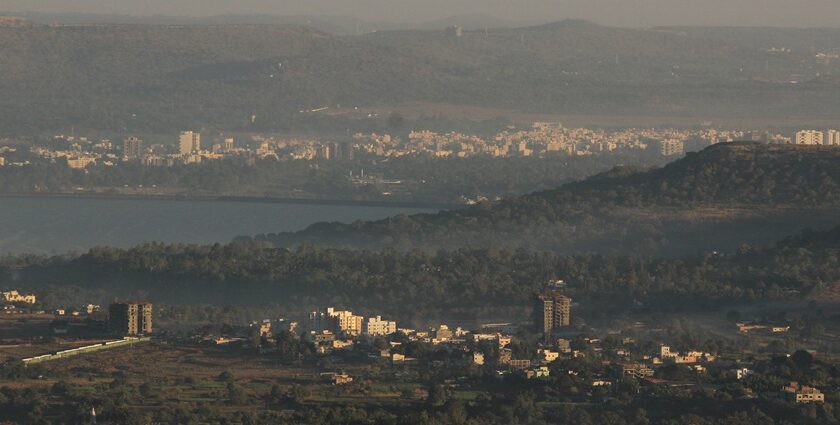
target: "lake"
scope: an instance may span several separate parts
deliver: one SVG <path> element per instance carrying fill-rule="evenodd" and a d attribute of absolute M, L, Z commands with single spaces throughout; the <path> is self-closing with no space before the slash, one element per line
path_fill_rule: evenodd
<path fill-rule="evenodd" d="M 97 198 L 0 197 L 0 254 L 17 253 L 51 254 L 85 250 L 100 245 L 127 247 L 145 242 L 226 243 L 238 236 L 300 230 L 314 223 L 324 221 L 352 222 L 356 220 L 373 220 L 401 214 L 438 211 L 435 209 L 383 206 L 194 200 L 106 199 Z"/>

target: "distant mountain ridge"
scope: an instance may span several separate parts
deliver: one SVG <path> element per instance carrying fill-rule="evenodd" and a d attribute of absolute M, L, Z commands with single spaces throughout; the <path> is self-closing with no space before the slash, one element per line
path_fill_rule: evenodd
<path fill-rule="evenodd" d="M 348 224 L 317 224 L 299 233 L 259 236 L 283 247 L 303 242 L 333 246 L 424 248 L 471 246 L 520 246 L 569 252 L 582 251 L 621 253 L 642 249 L 660 255 L 692 254 L 706 250 L 732 249 L 742 243 L 769 243 L 805 228 L 820 228 L 837 225 L 840 209 L 840 147 L 769 146 L 750 143 L 732 143 L 713 146 L 663 167 L 649 170 L 619 169 L 555 189 L 464 209 L 429 215 L 401 216 L 376 222 Z"/>
<path fill-rule="evenodd" d="M 20 28 L 0 27 L 0 133 L 27 133 L 70 128 L 130 132 L 174 132 L 187 127 L 248 131 L 279 131 L 322 126 L 326 121 L 353 117 L 354 106 L 398 111 L 402 104 L 473 106 L 531 113 L 652 116 L 789 117 L 792 111 L 801 116 L 834 117 L 840 110 L 840 86 L 828 80 L 819 84 L 790 84 L 791 79 L 807 81 L 818 75 L 840 75 L 840 63 L 819 64 L 810 50 L 794 50 L 785 54 L 772 53 L 751 45 L 670 31 L 612 28 L 573 19 L 539 26 L 466 30 L 462 37 L 447 36 L 444 29 L 385 31 L 342 37 L 301 24 L 289 25 L 40 25 Z M 329 114 L 305 112 L 329 106 Z M 840 41 L 840 35 L 829 33 L 828 38 Z"/>

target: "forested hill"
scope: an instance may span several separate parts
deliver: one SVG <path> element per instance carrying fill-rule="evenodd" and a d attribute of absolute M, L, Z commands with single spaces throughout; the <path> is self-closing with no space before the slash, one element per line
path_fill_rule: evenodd
<path fill-rule="evenodd" d="M 317 224 L 299 233 L 261 236 L 282 247 L 304 242 L 337 246 L 372 247 L 387 245 L 398 247 L 527 246 L 566 252 L 587 251 L 614 253 L 645 251 L 667 255 L 677 255 L 704 251 L 733 249 L 740 243 L 768 243 L 808 227 L 818 228 L 836 225 L 840 218 L 840 147 L 771 146 L 749 143 L 718 144 L 660 168 L 648 170 L 618 169 L 552 190 L 459 210 L 429 215 L 401 216 L 375 222 L 343 224 Z"/>
<path fill-rule="evenodd" d="M 840 110 L 840 85 L 823 81 L 819 84 L 789 84 L 792 79 L 802 82 L 840 73 L 840 64 L 818 62 L 814 52 L 828 40 L 837 40 L 837 32 L 814 30 L 821 34 L 818 47 L 796 32 L 780 30 L 778 37 L 797 47 L 781 55 L 751 44 L 708 38 L 705 33 L 614 28 L 573 20 L 531 27 L 466 31 L 462 37 L 447 36 L 444 30 L 381 31 L 357 36 L 339 36 L 303 27 L 268 25 L 88 25 L 0 27 L 0 133 L 75 129 L 172 132 L 188 127 L 233 130 L 268 130 L 307 129 L 340 116 L 350 119 L 356 106 L 390 111 L 404 104 L 424 105 L 433 114 L 437 105 L 489 106 L 503 111 L 548 112 L 564 114 L 739 117 L 788 117 L 791 111 L 814 118 L 834 117 Z M 323 113 L 305 112 L 329 106 Z"/>
<path fill-rule="evenodd" d="M 618 169 L 554 190 L 539 193 L 522 199 L 526 203 L 542 199 L 555 202 L 556 206 L 572 199 L 582 202 L 592 199 L 602 202 L 630 205 L 657 205 L 684 206 L 690 204 L 751 204 L 798 207 L 805 206 L 840 205 L 840 147 L 827 146 L 766 145 L 750 142 L 716 144 L 698 153 L 688 153 L 686 157 L 659 168 L 645 171 Z"/>
<path fill-rule="evenodd" d="M 521 316 L 547 281 L 562 278 L 568 283 L 567 292 L 587 306 L 586 299 L 597 300 L 598 309 L 612 302 L 627 308 L 637 299 L 660 309 L 692 309 L 710 301 L 715 305 L 759 299 L 776 299 L 791 302 L 833 291 L 840 281 L 840 226 L 829 232 L 810 232 L 765 246 L 743 245 L 730 254 L 703 254 L 677 259 L 652 258 L 640 254 L 612 257 L 583 254 L 570 255 L 525 250 L 477 249 L 429 252 L 374 251 L 301 248 L 293 250 L 277 249 L 263 243 L 236 243 L 208 246 L 147 244 L 128 249 L 100 247 L 81 255 L 51 258 L 26 256 L 0 258 L 0 286 L 43 292 L 51 305 L 60 306 L 138 296 L 165 304 L 278 305 L 287 313 L 303 313 L 325 304 L 350 307 L 366 313 L 374 311 L 422 325 L 430 317 L 480 317 Z M 184 317 L 187 321 L 206 316 L 199 307 L 195 317 Z M 817 246 L 811 240 L 822 240 Z"/>

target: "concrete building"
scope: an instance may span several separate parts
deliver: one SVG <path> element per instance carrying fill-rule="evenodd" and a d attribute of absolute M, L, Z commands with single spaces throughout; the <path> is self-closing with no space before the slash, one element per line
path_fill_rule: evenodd
<path fill-rule="evenodd" d="M 187 155 L 199 152 L 201 148 L 200 139 L 201 138 L 200 133 L 191 131 L 185 131 L 180 133 L 179 142 L 179 151 L 181 155 Z"/>
<path fill-rule="evenodd" d="M 795 144 L 800 145 L 824 145 L 824 133 L 820 131 L 810 130 L 803 130 L 796 133 L 795 138 Z"/>
<path fill-rule="evenodd" d="M 548 291 L 538 296 L 536 306 L 536 320 L 538 328 L 543 334 L 546 341 L 552 341 L 552 335 L 555 330 L 570 325 L 570 311 L 571 299 L 556 291 Z"/>
<path fill-rule="evenodd" d="M 340 311 L 328 306 L 324 311 L 315 311 L 310 314 L 310 331 L 321 332 L 319 331 L 328 330 L 337 333 L 343 333 L 347 335 L 356 336 L 361 334 L 363 329 L 363 317 L 354 315 L 351 311 Z"/>
<path fill-rule="evenodd" d="M 826 131 L 826 135 L 825 144 L 833 146 L 840 146 L 840 131 L 832 129 Z"/>
<path fill-rule="evenodd" d="M 369 336 L 383 336 L 393 334 L 397 332 L 397 323 L 393 321 L 382 320 L 380 315 L 375 317 L 371 317 L 366 320 L 363 325 L 363 334 Z"/>
<path fill-rule="evenodd" d="M 223 146 L 224 151 L 231 151 L 235 149 L 235 139 L 231 137 L 229 138 L 225 138 Z"/>
<path fill-rule="evenodd" d="M 151 303 L 143 302 L 115 302 L 110 305 L 109 310 L 109 323 L 111 330 L 124 335 L 138 335 L 151 334 L 153 330 L 152 326 L 153 318 L 153 307 Z"/>
<path fill-rule="evenodd" d="M 435 340 L 441 341 L 445 341 L 449 340 L 453 337 L 453 333 L 451 329 L 445 324 L 441 324 L 438 328 L 432 331 L 432 335 Z"/>
<path fill-rule="evenodd" d="M 782 388 L 782 393 L 786 398 L 799 404 L 802 403 L 823 402 L 825 401 L 824 394 L 816 388 L 802 385 L 795 381 L 791 381 Z"/>
<path fill-rule="evenodd" d="M 638 363 L 625 363 L 620 365 L 621 373 L 623 375 L 627 375 L 632 376 L 637 378 L 641 378 L 650 377 L 654 375 L 654 370 L 642 364 Z"/>
<path fill-rule="evenodd" d="M 662 140 L 660 143 L 660 153 L 664 156 L 674 156 L 683 155 L 685 149 L 683 141 L 678 139 L 670 139 L 666 140 Z"/>
<path fill-rule="evenodd" d="M 16 290 L 9 290 L 11 291 L 0 292 L 5 302 L 15 303 L 36 304 L 36 294 L 24 294 L 20 293 Z"/>
<path fill-rule="evenodd" d="M 132 136 L 124 139 L 123 144 L 123 157 L 128 160 L 139 159 L 142 157 L 143 151 L 143 141 L 136 137 Z"/>

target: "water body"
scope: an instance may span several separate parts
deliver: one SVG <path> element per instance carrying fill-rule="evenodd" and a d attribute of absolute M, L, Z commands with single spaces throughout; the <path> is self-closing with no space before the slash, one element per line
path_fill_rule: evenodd
<path fill-rule="evenodd" d="M 56 254 L 74 251 L 85 251 L 95 246 L 129 247 L 143 242 L 226 243 L 238 236 L 287 231 L 298 231 L 316 222 L 329 221 L 347 222 L 380 219 L 395 215 L 437 211 L 436 209 L 384 206 L 224 201 L 62 198 L 0 197 L 0 254 L 21 253 Z"/>

